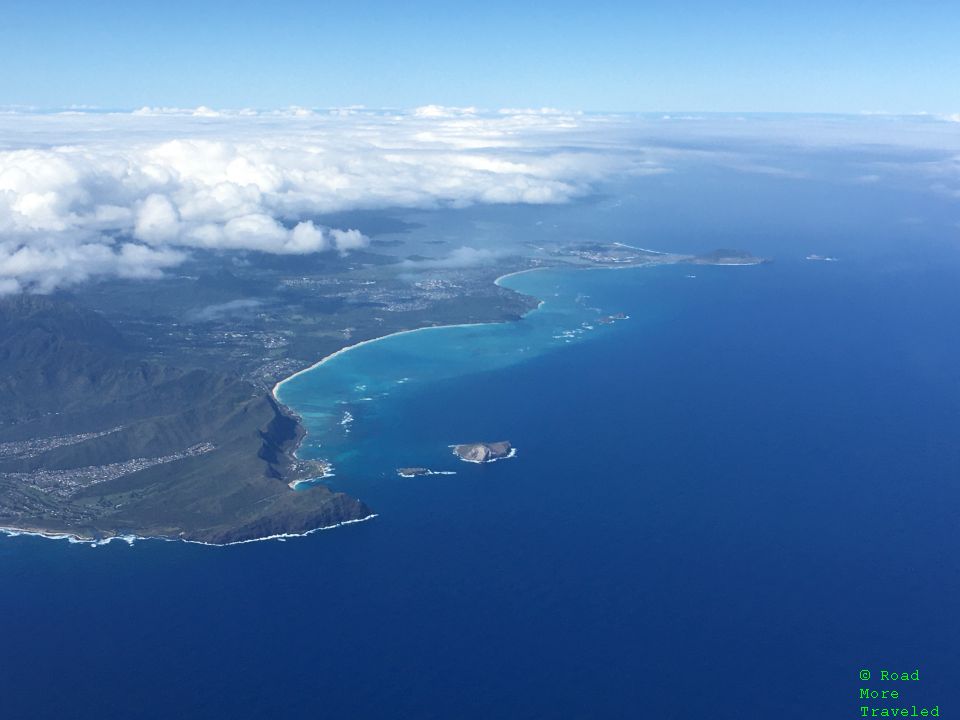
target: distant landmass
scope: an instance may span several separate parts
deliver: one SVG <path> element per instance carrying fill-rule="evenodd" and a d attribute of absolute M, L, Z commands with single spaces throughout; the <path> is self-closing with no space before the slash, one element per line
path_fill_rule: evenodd
<path fill-rule="evenodd" d="M 562 245 L 548 250 L 550 255 L 566 264 L 596 266 L 624 266 L 676 264 L 745 266 L 762 264 L 772 262 L 771 258 L 759 257 L 743 250 L 719 249 L 707 254 L 694 255 L 660 252 L 623 243 L 580 242 L 574 244 Z"/>
<path fill-rule="evenodd" d="M 55 296 L 17 295 L 0 298 L 0 528 L 93 540 L 132 535 L 222 544 L 303 533 L 372 517 L 375 512 L 361 501 L 313 480 L 330 475 L 328 462 L 298 460 L 295 453 L 305 433 L 298 417 L 276 400 L 271 391 L 275 383 L 326 355 L 364 340 L 418 327 L 517 320 L 539 302 L 493 283 L 498 276 L 535 268 L 676 264 L 752 265 L 767 261 L 747 253 L 723 249 L 706 256 L 668 254 L 621 244 L 582 243 L 556 246 L 474 267 L 432 268 L 428 276 L 411 276 L 411 262 L 363 251 L 340 257 L 298 258 L 296 263 L 267 255 L 247 265 L 216 255 L 199 253 L 183 274 L 149 282 L 116 280 L 88 284 Z M 513 457 L 516 451 L 508 441 L 454 445 L 454 453 L 463 461 L 482 463 Z M 399 468 L 403 477 L 437 474 L 425 467 Z M 619 313 L 598 318 L 605 325 L 627 317 Z"/>
<path fill-rule="evenodd" d="M 756 265 L 771 262 L 768 258 L 759 257 L 743 251 L 725 249 L 721 249 L 705 255 L 695 256 L 686 261 L 696 265 L 729 265 L 733 266 L 752 265 Z"/>

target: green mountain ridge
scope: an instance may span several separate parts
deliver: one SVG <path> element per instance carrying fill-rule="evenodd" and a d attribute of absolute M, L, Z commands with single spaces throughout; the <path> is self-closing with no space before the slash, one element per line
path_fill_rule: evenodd
<path fill-rule="evenodd" d="M 277 534 L 297 533 L 369 516 L 372 512 L 359 501 L 321 486 L 293 492 L 286 483 L 318 471 L 316 464 L 299 461 L 292 455 L 303 435 L 298 421 L 269 395 L 233 375 L 200 368 L 177 368 L 141 358 L 105 318 L 60 298 L 22 295 L 0 299 L 0 441 L 9 449 L 0 456 L 0 526 L 73 534 L 90 539 L 129 533 L 223 543 Z M 54 438 L 52 446 L 29 457 L 15 451 L 21 444 L 39 438 Z M 121 463 L 133 463 L 132 471 L 114 477 Z M 107 433 L 76 442 L 78 433 Z M 183 457 L 190 448 L 203 445 L 204 452 Z"/>

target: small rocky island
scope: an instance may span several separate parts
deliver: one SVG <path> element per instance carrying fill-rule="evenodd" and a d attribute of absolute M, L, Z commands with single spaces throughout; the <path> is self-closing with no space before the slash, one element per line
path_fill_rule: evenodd
<path fill-rule="evenodd" d="M 517 453 L 509 441 L 487 442 L 453 445 L 453 454 L 463 461 L 475 463 L 486 463 L 514 457 Z"/>
<path fill-rule="evenodd" d="M 398 476 L 406 478 L 411 478 L 413 477 L 427 475 L 431 473 L 430 469 L 422 467 L 403 467 L 397 469 Z"/>
<path fill-rule="evenodd" d="M 619 312 L 614 314 L 602 316 L 598 318 L 598 322 L 606 325 L 613 324 L 618 321 L 623 320 L 629 319 L 629 316 L 621 312 Z"/>
<path fill-rule="evenodd" d="M 397 469 L 398 476 L 405 478 L 411 478 L 420 476 L 443 475 L 451 475 L 456 474 L 455 471 L 436 471 L 423 467 L 402 467 Z"/>
<path fill-rule="evenodd" d="M 738 250 L 720 249 L 711 253 L 703 255 L 696 256 L 687 260 L 690 264 L 699 265 L 718 265 L 735 266 L 756 265 L 765 264 L 772 261 L 768 258 L 755 256 L 748 252 Z"/>

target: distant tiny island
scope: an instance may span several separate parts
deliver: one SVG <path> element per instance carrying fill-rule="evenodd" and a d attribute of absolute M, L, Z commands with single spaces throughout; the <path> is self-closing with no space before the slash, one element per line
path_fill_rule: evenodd
<path fill-rule="evenodd" d="M 629 316 L 621 312 L 613 314 L 604 316 L 598 318 L 598 322 L 602 324 L 612 324 L 616 322 L 616 321 L 629 319 Z"/>
<path fill-rule="evenodd" d="M 756 265 L 763 264 L 771 262 L 769 258 L 755 256 L 748 252 L 736 250 L 721 249 L 705 255 L 696 256 L 687 260 L 690 264 L 699 265 L 718 265 L 733 266 Z"/>
<path fill-rule="evenodd" d="M 453 454 L 463 461 L 474 463 L 486 463 L 515 457 L 516 450 L 509 441 L 501 441 L 497 442 L 486 442 L 452 445 Z"/>
<path fill-rule="evenodd" d="M 610 243 L 594 242 L 581 242 L 557 246 L 548 250 L 554 259 L 562 261 L 566 264 L 583 266 L 608 267 L 650 266 L 676 264 L 736 266 L 762 265 L 773 261 L 769 258 L 758 256 L 746 251 L 733 249 L 719 249 L 709 253 L 698 255 L 692 255 L 662 252 L 639 247 L 619 242 Z"/>
<path fill-rule="evenodd" d="M 403 467 L 397 469 L 398 476 L 405 478 L 411 478 L 419 476 L 446 475 L 453 475 L 457 473 L 454 471 L 437 471 L 423 467 Z"/>

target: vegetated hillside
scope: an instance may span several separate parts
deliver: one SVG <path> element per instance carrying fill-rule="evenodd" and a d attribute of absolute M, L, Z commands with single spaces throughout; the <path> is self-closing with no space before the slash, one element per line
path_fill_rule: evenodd
<path fill-rule="evenodd" d="M 271 398 L 233 375 L 196 368 L 174 368 L 142 360 L 105 318 L 67 301 L 43 296 L 19 295 L 0 299 L 0 440 L 8 450 L 0 454 L 0 525 L 100 536 L 131 533 L 227 542 L 274 534 L 300 532 L 370 515 L 369 509 L 356 500 L 322 487 L 294 492 L 286 484 L 292 478 L 309 476 L 316 468 L 291 456 L 302 435 L 299 423 Z M 109 466 L 140 459 L 169 458 L 161 463 L 117 475 Z M 64 438 L 42 446 L 41 451 L 23 452 L 19 444 L 40 438 Z M 49 479 L 49 472 L 86 469 L 58 485 Z"/>

